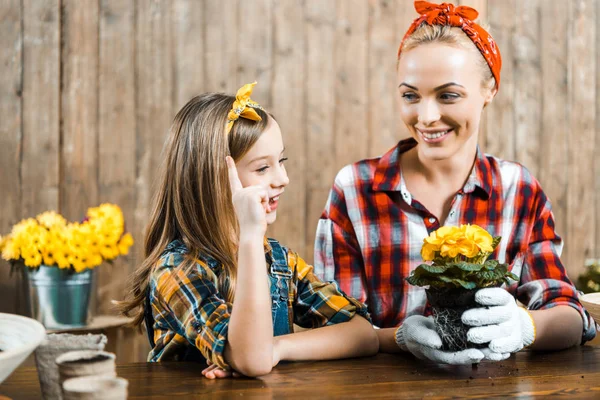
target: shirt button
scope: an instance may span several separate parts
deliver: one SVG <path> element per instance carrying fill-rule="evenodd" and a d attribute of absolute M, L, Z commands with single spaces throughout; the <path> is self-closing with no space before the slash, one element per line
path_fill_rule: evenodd
<path fill-rule="evenodd" d="M 428 219 L 431 224 L 432 222 L 432 224 L 436 222 L 436 219 L 433 217 L 431 217 Z"/>
<path fill-rule="evenodd" d="M 450 214 L 450 216 L 454 216 L 455 212 L 453 211 L 451 211 Z"/>

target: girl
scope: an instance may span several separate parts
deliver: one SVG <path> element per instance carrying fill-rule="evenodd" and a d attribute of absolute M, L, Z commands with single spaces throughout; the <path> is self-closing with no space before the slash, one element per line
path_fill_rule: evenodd
<path fill-rule="evenodd" d="M 193 98 L 177 113 L 167 140 L 163 165 L 145 242 L 145 259 L 133 277 L 130 299 L 119 306 L 125 315 L 135 310 L 135 324 L 140 326 L 144 321 L 152 348 L 148 361 L 185 360 L 206 360 L 209 365 L 202 373 L 207 378 L 231 376 L 231 370 L 247 376 L 266 375 L 281 360 L 317 360 L 372 355 L 378 351 L 378 340 L 364 305 L 342 293 L 334 282 L 325 283 L 317 279 L 303 259 L 274 240 L 264 238 L 267 226 L 275 222 L 279 202 L 289 181 L 284 165 L 284 147 L 280 130 L 275 119 L 249 98 L 255 83 L 243 86 L 235 97 L 210 93 Z M 321 328 L 293 334 L 293 322 L 302 327 Z"/>
<path fill-rule="evenodd" d="M 415 7 L 419 15 L 407 32 L 398 52 L 397 85 L 400 97 L 399 113 L 411 136 L 379 158 L 360 161 L 340 170 L 318 226 L 314 267 L 319 276 L 338 280 L 340 286 L 361 301 L 368 300 L 374 324 L 384 329 L 378 330 L 381 351 L 394 352 L 403 350 L 442 363 L 467 364 L 486 359 L 501 360 L 527 346 L 533 349 L 563 349 L 589 340 L 595 336 L 595 323 L 579 303 L 577 291 L 568 277 L 560 258 L 562 241 L 555 231 L 550 202 L 535 179 L 525 167 L 484 154 L 477 147 L 481 113 L 497 93 L 500 81 L 501 56 L 490 34 L 473 21 L 479 13 L 470 7 L 415 1 Z M 508 262 L 520 280 L 505 288 L 482 289 L 475 296 L 481 308 L 469 310 L 462 315 L 463 323 L 472 326 L 467 336 L 472 343 L 489 344 L 483 351 L 474 348 L 455 353 L 440 351 L 441 341 L 430 318 L 423 288 L 409 286 L 405 279 L 421 261 L 420 249 L 424 238 L 443 225 L 456 226 L 467 223 L 480 225 L 494 236 L 502 236 L 502 242 L 494 256 L 501 262 Z M 517 307 L 517 299 L 528 308 Z"/>

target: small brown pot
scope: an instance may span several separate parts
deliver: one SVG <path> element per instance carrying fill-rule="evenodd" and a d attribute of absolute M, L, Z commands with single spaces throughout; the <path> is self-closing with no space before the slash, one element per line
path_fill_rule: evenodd
<path fill-rule="evenodd" d="M 470 348 L 482 348 L 487 347 L 487 344 L 474 344 L 467 341 L 467 332 L 471 327 L 462 323 L 461 318 L 464 311 L 481 306 L 475 300 L 475 293 L 480 289 L 466 289 L 462 288 L 442 289 L 431 288 L 426 290 L 427 298 L 432 308 L 436 329 L 442 340 L 442 350 L 449 351 L 458 351 Z"/>

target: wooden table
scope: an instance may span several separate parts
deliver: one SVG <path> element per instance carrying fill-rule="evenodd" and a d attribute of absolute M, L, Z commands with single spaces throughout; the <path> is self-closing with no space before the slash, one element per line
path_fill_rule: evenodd
<path fill-rule="evenodd" d="M 581 398 L 600 398 L 600 344 L 582 346 L 556 353 L 538 353 L 523 351 L 502 362 L 495 363 L 483 362 L 475 371 L 469 366 L 439 366 L 432 363 L 419 361 L 407 354 L 395 355 L 382 354 L 372 357 L 358 359 L 321 362 L 282 363 L 268 376 L 258 379 L 243 379 L 207 380 L 200 375 L 203 366 L 191 363 L 144 363 L 122 364 L 117 366 L 117 374 L 129 380 L 130 399 L 150 397 L 159 398 L 204 398 L 217 399 L 240 398 L 248 399 L 261 398 L 271 399 L 310 398 L 318 399 L 335 398 L 448 398 L 456 396 L 471 398 L 552 396 L 564 396 L 570 399 Z M 23 367 L 14 372 L 4 384 L 0 385 L 0 394 L 16 399 L 40 399 L 40 391 L 35 368 Z"/>

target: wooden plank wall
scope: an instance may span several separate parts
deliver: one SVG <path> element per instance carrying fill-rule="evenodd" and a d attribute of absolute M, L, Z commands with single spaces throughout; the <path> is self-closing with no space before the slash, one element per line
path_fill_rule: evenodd
<path fill-rule="evenodd" d="M 7 233 L 14 222 L 51 208 L 72 219 L 80 219 L 87 207 L 107 201 L 119 204 L 124 211 L 127 226 L 137 241 L 131 257 L 99 270 L 98 312 L 110 312 L 110 300 L 123 296 L 125 278 L 138 262 L 155 177 L 164 139 L 175 112 L 193 95 L 206 91 L 233 92 L 245 82 L 259 81 L 253 97 L 272 111 L 283 129 L 289 160 L 290 183 L 272 234 L 311 260 L 316 224 L 336 172 L 348 162 L 381 154 L 406 135 L 396 112 L 395 59 L 398 44 L 415 14 L 411 0 L 172 0 L 1 0 L 0 5 L 0 188 L 0 232 Z M 595 139 L 600 131 L 600 67 L 600 32 L 596 22 L 600 9 L 600 0 L 462 0 L 458 3 L 476 7 L 489 24 L 503 54 L 502 84 L 499 94 L 484 114 L 480 142 L 486 152 L 525 164 L 541 182 L 553 202 L 558 231 L 565 239 L 564 260 L 573 278 L 582 272 L 585 258 L 600 256 L 600 161 L 594 155 L 600 145 Z M 9 277 L 6 263 L 0 264 L 0 311 L 24 312 L 18 277 Z"/>

